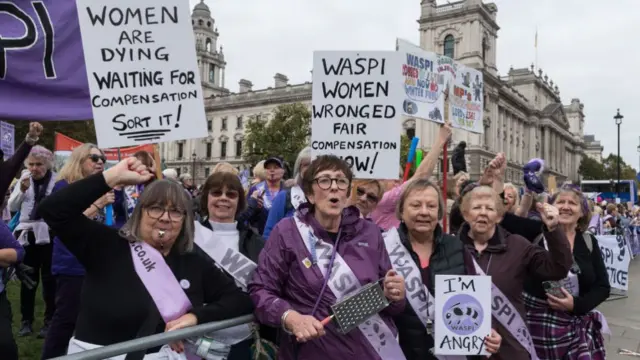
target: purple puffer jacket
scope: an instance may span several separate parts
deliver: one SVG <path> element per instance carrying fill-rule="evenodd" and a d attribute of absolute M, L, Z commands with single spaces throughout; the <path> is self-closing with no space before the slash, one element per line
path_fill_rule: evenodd
<path fill-rule="evenodd" d="M 280 328 L 283 312 L 292 309 L 302 314 L 310 314 L 321 290 L 324 280 L 318 267 L 305 268 L 302 260 L 312 258 L 300 235 L 293 218 L 287 218 L 280 221 L 273 229 L 260 255 L 257 269 L 249 286 L 249 292 L 256 308 L 255 314 L 260 323 Z M 379 280 L 392 268 L 379 228 L 372 222 L 360 218 L 358 210 L 354 207 L 344 209 L 340 227 L 341 237 L 338 252 L 349 265 L 362 285 Z M 345 335 L 339 334 L 334 324 L 325 325 L 326 335 L 322 337 L 303 344 L 298 344 L 298 359 L 312 360 L 341 359 L 380 359 L 360 330 L 356 329 Z M 299 210 L 302 218 L 324 242 L 331 240 L 309 211 L 309 204 L 303 204 Z M 320 320 L 330 315 L 330 306 L 336 303 L 336 297 L 327 286 L 314 317 Z M 393 303 L 379 314 L 396 335 L 397 331 L 391 317 L 404 311 L 405 301 Z M 278 359 L 293 360 L 295 338 L 291 336 L 282 336 L 279 349 Z"/>

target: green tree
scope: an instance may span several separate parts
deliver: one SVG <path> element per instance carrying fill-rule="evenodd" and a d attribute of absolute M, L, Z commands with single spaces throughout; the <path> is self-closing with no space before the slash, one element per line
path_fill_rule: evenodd
<path fill-rule="evenodd" d="M 252 164 L 254 164 L 271 156 L 277 156 L 281 157 L 292 166 L 294 163 L 299 152 L 307 145 L 310 134 L 311 113 L 305 105 L 300 103 L 289 104 L 281 105 L 274 109 L 272 119 L 268 121 L 263 121 L 255 119 L 250 119 L 246 126 L 243 157 Z"/>
<path fill-rule="evenodd" d="M 636 170 L 632 167 L 624 162 L 624 160 L 613 154 L 609 154 L 609 156 L 603 159 L 604 179 L 617 179 L 617 171 L 618 161 L 620 161 L 620 180 L 627 180 L 636 179 Z"/>
<path fill-rule="evenodd" d="M 583 154 L 581 162 L 579 166 L 578 173 L 586 180 L 597 180 L 606 179 L 605 169 L 603 164 L 588 156 L 584 155 Z"/>
<path fill-rule="evenodd" d="M 402 134 L 401 137 L 400 161 L 400 166 L 401 164 L 402 169 L 404 169 L 407 161 L 407 159 L 411 144 L 411 141 L 406 134 Z M 413 167 L 410 173 L 410 177 L 413 173 Z"/>
<path fill-rule="evenodd" d="M 96 136 L 94 124 L 92 120 L 87 121 L 49 121 L 41 122 L 44 128 L 42 136 L 38 143 L 39 144 L 53 151 L 54 147 L 55 131 L 79 141 L 95 143 L 96 141 Z M 16 148 L 23 141 L 28 131 L 29 125 L 29 121 L 7 121 L 15 126 L 15 130 Z"/>

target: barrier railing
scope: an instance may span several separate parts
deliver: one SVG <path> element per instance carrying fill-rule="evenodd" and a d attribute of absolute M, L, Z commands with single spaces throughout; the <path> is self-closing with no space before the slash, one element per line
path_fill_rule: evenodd
<path fill-rule="evenodd" d="M 85 351 L 78 353 L 55 358 L 52 360 L 101 360 L 128 353 L 160 346 L 179 340 L 200 336 L 212 332 L 242 324 L 249 323 L 253 320 L 253 315 L 244 316 L 228 320 L 203 324 L 187 328 L 153 335 L 132 340 Z"/>

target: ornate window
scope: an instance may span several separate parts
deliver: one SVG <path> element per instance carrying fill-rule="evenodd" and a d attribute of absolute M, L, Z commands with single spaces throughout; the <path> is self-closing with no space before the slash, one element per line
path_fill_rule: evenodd
<path fill-rule="evenodd" d="M 215 81 L 215 65 L 211 64 L 209 66 L 209 82 L 214 83 Z"/>
<path fill-rule="evenodd" d="M 482 59 L 485 60 L 486 60 L 486 58 L 488 47 L 488 41 L 486 37 L 483 37 L 482 42 Z"/>
<path fill-rule="evenodd" d="M 453 35 L 447 35 L 444 40 L 444 46 L 443 53 L 444 55 L 453 59 L 455 55 L 454 48 L 455 50 L 455 39 Z"/>

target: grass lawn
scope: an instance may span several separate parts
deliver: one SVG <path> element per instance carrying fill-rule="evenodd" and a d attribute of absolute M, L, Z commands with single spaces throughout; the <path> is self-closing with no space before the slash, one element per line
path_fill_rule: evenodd
<path fill-rule="evenodd" d="M 44 340 L 36 337 L 38 332 L 42 325 L 44 313 L 44 303 L 42 297 L 41 286 L 39 286 L 36 296 L 35 323 L 34 321 L 33 327 L 34 333 L 27 337 L 16 337 L 21 322 L 20 305 L 20 283 L 12 281 L 7 285 L 7 294 L 12 307 L 13 320 L 14 336 L 18 345 L 19 351 L 19 360 L 39 360 L 41 356 L 41 351 Z"/>

